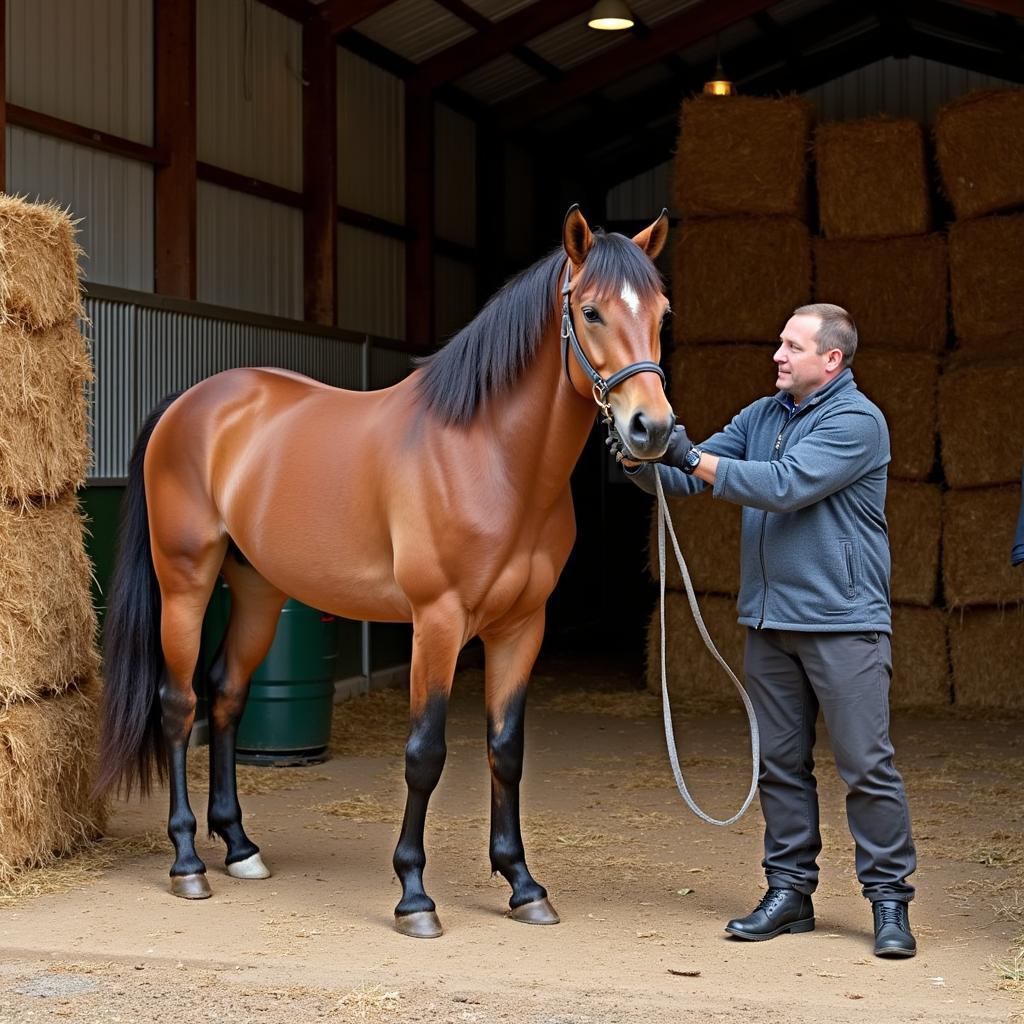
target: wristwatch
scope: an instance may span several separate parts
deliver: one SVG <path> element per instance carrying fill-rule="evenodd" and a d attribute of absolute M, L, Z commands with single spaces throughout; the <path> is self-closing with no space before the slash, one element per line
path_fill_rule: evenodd
<path fill-rule="evenodd" d="M 703 450 L 693 445 L 686 453 L 683 458 L 683 462 L 681 468 L 684 473 L 688 475 L 692 475 L 699 465 L 703 454 Z"/>

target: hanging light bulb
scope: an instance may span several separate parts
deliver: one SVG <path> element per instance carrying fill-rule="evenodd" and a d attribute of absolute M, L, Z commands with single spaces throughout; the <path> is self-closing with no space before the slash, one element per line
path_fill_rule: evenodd
<path fill-rule="evenodd" d="M 588 26 L 593 29 L 611 31 L 625 30 L 633 27 L 634 19 L 631 11 L 625 0 L 597 0 L 589 15 Z"/>
<path fill-rule="evenodd" d="M 717 37 L 716 35 L 716 65 L 713 79 L 704 83 L 703 91 L 704 95 L 726 96 L 733 95 L 735 91 L 734 85 L 725 75 L 721 60 Z"/>

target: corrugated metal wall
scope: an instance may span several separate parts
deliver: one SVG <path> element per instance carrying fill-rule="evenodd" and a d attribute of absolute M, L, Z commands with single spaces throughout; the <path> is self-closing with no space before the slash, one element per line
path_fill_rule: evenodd
<path fill-rule="evenodd" d="M 474 317 L 478 308 L 476 288 L 476 272 L 474 267 L 466 263 L 437 255 L 435 262 L 436 301 L 435 318 L 435 331 L 439 342 L 444 342 Z"/>
<path fill-rule="evenodd" d="M 404 85 L 399 79 L 340 47 L 337 54 L 338 177 L 338 201 L 342 205 L 398 223 L 405 222 L 404 193 Z"/>
<path fill-rule="evenodd" d="M 201 181 L 198 187 L 198 297 L 200 301 L 295 319 L 303 318 L 303 228 L 302 211 Z"/>
<path fill-rule="evenodd" d="M 298 191 L 302 190 L 302 51 L 301 28 L 296 22 L 253 0 L 200 0 L 197 13 L 198 160 Z"/>
<path fill-rule="evenodd" d="M 337 244 L 338 250 L 337 270 L 339 295 L 338 327 L 401 340 L 405 338 L 405 244 L 401 241 L 339 223 Z"/>
<path fill-rule="evenodd" d="M 505 147 L 505 162 L 504 219 L 506 253 L 509 266 L 517 270 L 524 267 L 538 257 L 535 244 L 536 198 L 533 159 L 524 149 L 510 144 Z"/>
<path fill-rule="evenodd" d="M 6 0 L 7 100 L 12 103 L 147 144 L 152 143 L 152 0 Z M 53 200 L 81 218 L 79 240 L 88 257 L 82 266 L 90 280 L 146 291 L 153 289 L 153 171 L 148 166 L 13 127 L 7 127 L 7 190 L 37 200 Z"/>
<path fill-rule="evenodd" d="M 436 178 L 435 205 L 436 231 L 439 237 L 468 246 L 476 246 L 476 127 L 472 121 L 442 105 L 435 103 L 435 156 Z"/>

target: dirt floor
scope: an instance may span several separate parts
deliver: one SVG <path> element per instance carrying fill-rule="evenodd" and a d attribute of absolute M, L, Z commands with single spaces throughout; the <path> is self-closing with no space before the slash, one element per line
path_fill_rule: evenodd
<path fill-rule="evenodd" d="M 116 806 L 108 839 L 89 855 L 46 875 L 46 892 L 0 898 L 0 1021 L 267 1021 L 522 1022 L 526 1024 L 617 1024 L 621 1022 L 978 1022 L 1024 1020 L 1024 985 L 1013 981 L 1015 938 L 1024 928 L 1024 730 L 1019 723 L 1001 725 L 913 717 L 895 723 L 898 762 L 908 782 L 920 860 L 912 916 L 922 952 L 911 961 L 880 961 L 871 955 L 871 916 L 855 881 L 841 787 L 822 741 L 819 758 L 824 844 L 816 932 L 752 945 L 732 940 L 721 930 L 725 919 L 748 911 L 760 896 L 760 814 L 753 809 L 737 827 L 712 829 L 685 811 L 673 787 L 656 701 L 614 669 L 581 674 L 577 663 L 547 658 L 532 683 L 523 803 L 528 862 L 563 917 L 559 927 L 532 928 L 504 918 L 508 887 L 487 872 L 488 775 L 484 753 L 481 672 L 460 672 L 450 720 L 448 764 L 429 816 L 427 883 L 447 932 L 438 940 L 411 940 L 392 931 L 392 910 L 400 892 L 390 865 L 403 805 L 404 694 L 385 692 L 337 707 L 332 761 L 305 769 L 241 769 L 246 826 L 275 874 L 265 882 L 233 880 L 222 871 L 222 848 L 202 840 L 215 897 L 193 904 L 168 895 L 164 799 Z M 677 730 L 691 787 L 709 811 L 725 816 L 738 807 L 748 780 L 746 722 L 742 715 L 677 715 Z M 204 749 L 193 753 L 193 807 L 205 811 Z"/>

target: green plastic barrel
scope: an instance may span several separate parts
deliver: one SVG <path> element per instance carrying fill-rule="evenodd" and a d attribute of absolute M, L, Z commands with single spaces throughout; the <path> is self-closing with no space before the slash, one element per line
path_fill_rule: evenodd
<path fill-rule="evenodd" d="M 271 764 L 294 764 L 313 763 L 326 759 L 330 735 L 338 644 L 336 619 L 289 598 L 281 611 L 274 642 L 268 654 L 252 675 L 248 697 L 236 738 L 236 759 L 244 763 Z M 216 651 L 225 628 L 230 610 L 230 593 L 223 581 L 217 588 L 207 618 L 210 651 Z"/>

